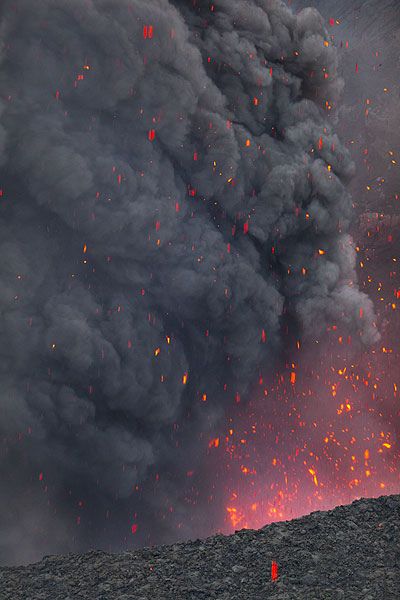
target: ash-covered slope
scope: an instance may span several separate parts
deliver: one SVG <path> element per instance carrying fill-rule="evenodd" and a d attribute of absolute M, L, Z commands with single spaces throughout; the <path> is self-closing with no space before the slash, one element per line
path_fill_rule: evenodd
<path fill-rule="evenodd" d="M 50 556 L 31 566 L 0 569 L 0 592 L 2 600 L 71 600 L 77 598 L 92 600 L 186 600 L 211 599 L 226 600 L 326 600 L 342 598 L 346 600 L 400 600 L 400 495 L 371 499 L 361 499 L 348 506 L 342 506 L 328 512 L 317 512 L 293 521 L 272 524 L 258 531 L 244 530 L 228 537 L 219 535 L 203 540 L 113 555 L 102 552 L 92 552 L 84 555 Z M 279 577 L 275 582 L 271 580 L 271 561 L 278 563 Z"/>

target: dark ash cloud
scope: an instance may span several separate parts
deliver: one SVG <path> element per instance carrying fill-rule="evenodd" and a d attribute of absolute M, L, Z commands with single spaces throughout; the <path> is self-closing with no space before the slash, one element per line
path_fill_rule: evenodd
<path fill-rule="evenodd" d="M 282 323 L 289 317 L 297 335 L 305 339 L 322 335 L 328 324 L 336 323 L 366 345 L 378 339 L 371 302 L 356 288 L 355 255 L 348 232 L 352 204 L 345 185 L 354 170 L 348 154 L 332 130 L 330 111 L 341 91 L 334 48 L 328 44 L 321 16 L 311 9 L 294 16 L 279 0 L 219 0 L 213 3 L 158 0 L 39 0 L 7 0 L 1 5 L 0 105 L 1 259 L 1 461 L 1 562 L 36 560 L 44 553 L 165 540 L 200 533 L 187 516 L 197 510 L 187 499 L 187 471 L 196 469 L 225 406 L 245 396 L 259 369 L 274 364 L 283 348 Z M 165 516 L 172 506 L 172 530 Z M 139 524 L 135 539 L 128 527 Z"/>

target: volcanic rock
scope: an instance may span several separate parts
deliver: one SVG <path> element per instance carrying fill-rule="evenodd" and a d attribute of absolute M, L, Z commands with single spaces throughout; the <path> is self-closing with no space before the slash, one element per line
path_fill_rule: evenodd
<path fill-rule="evenodd" d="M 241 530 L 230 536 L 216 535 L 207 539 L 126 552 L 116 555 L 94 550 L 84 555 L 47 556 L 37 563 L 26 566 L 0 568 L 0 596 L 2 600 L 164 600 L 362 600 L 400 600 L 400 495 L 373 499 L 362 499 L 327 512 L 316 512 L 296 520 L 272 524 L 259 530 Z M 274 581 L 271 577 L 271 561 L 278 563 L 278 577 Z"/>

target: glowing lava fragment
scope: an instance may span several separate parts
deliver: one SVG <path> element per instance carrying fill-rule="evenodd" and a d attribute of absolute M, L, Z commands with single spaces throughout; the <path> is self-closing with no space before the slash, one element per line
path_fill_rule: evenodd
<path fill-rule="evenodd" d="M 148 137 L 149 141 L 154 141 L 155 137 L 155 131 L 154 129 L 150 129 L 148 133 Z"/>
<path fill-rule="evenodd" d="M 152 39 L 153 37 L 153 25 L 144 25 L 143 28 L 143 38 L 146 39 Z"/>
<path fill-rule="evenodd" d="M 138 527 L 138 525 L 136 524 L 132 524 L 131 528 L 132 534 L 136 534 Z"/>
<path fill-rule="evenodd" d="M 220 442 L 219 438 L 213 438 L 209 443 L 209 448 L 216 447 L 214 448 L 218 448 L 219 446 L 219 442 Z"/>
<path fill-rule="evenodd" d="M 271 568 L 271 577 L 272 581 L 274 581 L 278 579 L 278 564 L 275 562 L 277 561 L 272 561 Z"/>

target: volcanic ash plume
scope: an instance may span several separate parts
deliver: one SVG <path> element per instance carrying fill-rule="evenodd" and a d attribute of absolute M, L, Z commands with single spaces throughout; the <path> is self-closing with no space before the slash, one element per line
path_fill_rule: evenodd
<path fill-rule="evenodd" d="M 283 326 L 288 324 L 304 340 L 320 336 L 332 322 L 365 345 L 378 339 L 371 304 L 355 283 L 355 255 L 348 232 L 352 203 L 344 185 L 352 173 L 352 163 L 329 124 L 342 83 L 336 75 L 336 56 L 316 10 L 305 10 L 296 17 L 278 0 L 175 1 L 159 0 L 5 0 L 1 7 L 0 103 L 1 267 L 1 486 L 0 490 L 1 562 L 19 562 L 36 559 L 45 553 L 166 540 L 208 532 L 191 525 L 192 515 L 201 510 L 187 500 L 188 473 L 192 490 L 208 484 L 195 478 L 206 446 L 226 406 L 245 398 L 259 368 L 269 367 L 284 348 Z"/>

